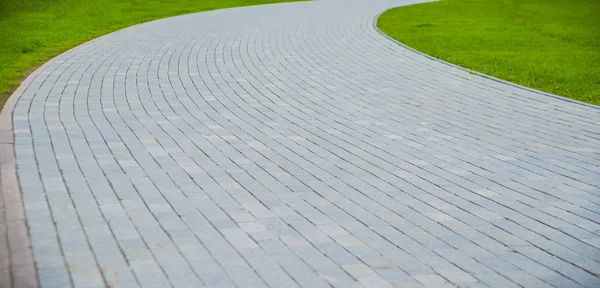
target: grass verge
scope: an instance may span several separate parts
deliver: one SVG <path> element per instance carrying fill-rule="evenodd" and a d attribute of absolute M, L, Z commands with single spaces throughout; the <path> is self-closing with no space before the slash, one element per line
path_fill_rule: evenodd
<path fill-rule="evenodd" d="M 593 104 L 600 105 L 600 16 L 600 1 L 596 0 L 443 0 L 441 1 L 396 8 L 386 12 L 378 19 L 378 27 L 385 33 L 405 44 L 431 56 L 480 72 L 529 87 Z"/>
<path fill-rule="evenodd" d="M 55 56 L 73 47 L 97 37 L 122 28 L 136 24 L 170 16 L 230 7 L 281 2 L 289 2 L 298 0 L 0 0 L 0 96 L 0 107 L 2 107 L 10 94 L 19 84 L 22 79 L 40 65 Z"/>

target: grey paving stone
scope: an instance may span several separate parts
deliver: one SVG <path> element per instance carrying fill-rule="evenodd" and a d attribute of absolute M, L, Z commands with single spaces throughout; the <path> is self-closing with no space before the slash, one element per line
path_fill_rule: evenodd
<path fill-rule="evenodd" d="M 422 2 L 410 0 L 331 0 L 269 5 L 212 11 L 165 19 L 130 27 L 72 49 L 41 70 L 26 88 L 13 112 L 16 162 L 33 250 L 42 287 L 98 286 L 121 287 L 398 287 L 597 287 L 600 282 L 600 157 L 599 107 L 578 104 L 481 77 L 431 59 L 394 43 L 374 29 L 377 15 L 388 8 Z"/>

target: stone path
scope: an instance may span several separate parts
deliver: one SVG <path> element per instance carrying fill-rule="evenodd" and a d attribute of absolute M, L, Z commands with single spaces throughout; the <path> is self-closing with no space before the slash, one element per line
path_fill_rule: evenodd
<path fill-rule="evenodd" d="M 101 38 L 67 52 L 39 70 L 29 81 L 13 111 L 17 171 L 40 285 L 44 287 L 363 287 L 600 287 L 600 109 L 559 99 L 477 76 L 410 51 L 381 35 L 374 26 L 377 15 L 389 7 L 412 4 L 408 1 L 326 0 L 221 10 L 161 20 L 129 28 Z"/>

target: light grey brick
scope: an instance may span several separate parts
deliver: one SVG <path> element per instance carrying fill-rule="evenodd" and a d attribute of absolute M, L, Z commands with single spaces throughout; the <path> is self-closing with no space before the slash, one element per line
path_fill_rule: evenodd
<path fill-rule="evenodd" d="M 67 51 L 34 74 L 13 111 L 17 171 L 34 255 L 43 287 L 96 286 L 133 287 L 232 287 L 330 287 L 438 287 L 597 286 L 600 259 L 598 187 L 598 107 L 567 101 L 477 75 L 421 55 L 382 36 L 375 27 L 377 15 L 390 8 L 423 2 L 419 0 L 333 0 L 278 4 L 212 11 L 159 20 L 124 29 Z"/>

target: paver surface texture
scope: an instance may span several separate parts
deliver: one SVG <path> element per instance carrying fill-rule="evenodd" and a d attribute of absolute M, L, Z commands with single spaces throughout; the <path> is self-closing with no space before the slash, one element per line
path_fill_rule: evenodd
<path fill-rule="evenodd" d="M 165 19 L 127 28 L 77 47 L 44 66 L 26 86 L 13 112 L 16 164 L 39 282 L 42 287 L 394 287 L 600 287 L 600 110 L 477 76 L 406 49 L 382 35 L 374 26 L 377 15 L 390 7 L 415 3 L 410 1 L 325 0 L 220 10 Z"/>

